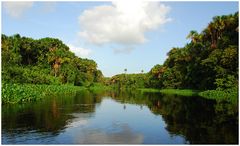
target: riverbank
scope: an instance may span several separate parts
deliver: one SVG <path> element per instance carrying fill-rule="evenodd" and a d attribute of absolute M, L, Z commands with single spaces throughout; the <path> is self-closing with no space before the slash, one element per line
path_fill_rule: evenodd
<path fill-rule="evenodd" d="M 86 87 L 85 88 L 91 91 L 97 92 L 98 91 L 106 90 L 110 90 L 114 89 L 110 86 L 106 86 L 100 83 L 95 83 L 90 86 Z"/>
<path fill-rule="evenodd" d="M 238 101 L 238 89 L 236 86 L 235 88 L 231 88 L 224 90 L 210 90 L 204 91 L 199 93 L 199 96 L 210 99 L 213 99 L 218 101 L 222 101 L 224 100 L 232 103 L 236 103 L 237 105 Z"/>
<path fill-rule="evenodd" d="M 47 96 L 52 95 L 60 95 L 64 94 L 69 95 L 74 94 L 78 91 L 83 90 L 89 90 L 93 92 L 96 92 L 106 90 L 111 90 L 111 87 L 102 85 L 100 84 L 93 84 L 90 86 L 85 87 L 85 86 L 62 85 L 45 85 L 25 84 L 20 84 L 12 83 L 14 84 L 6 83 L 2 83 L 2 104 L 12 104 L 28 102 L 40 100 Z"/>
<path fill-rule="evenodd" d="M 161 89 L 145 88 L 140 88 L 142 89 L 138 89 L 142 92 L 159 92 L 165 94 L 173 94 L 185 96 L 194 96 L 198 95 L 199 91 L 195 90 L 185 89 Z"/>
<path fill-rule="evenodd" d="M 63 85 L 46 85 L 24 84 L 16 84 L 2 83 L 2 104 L 12 104 L 28 102 L 40 100 L 47 96 L 52 95 L 60 95 L 64 94 L 69 95 L 73 94 L 74 95 L 77 91 L 84 90 L 88 90 L 94 92 L 96 92 L 106 90 L 115 90 L 110 86 L 105 86 L 101 84 L 91 84 L 93 85 L 87 87 L 83 86 Z M 211 90 L 203 91 L 187 89 L 163 89 L 143 88 L 139 88 L 141 89 L 136 89 L 142 92 L 157 92 L 165 94 L 172 94 L 184 96 L 198 96 L 209 99 L 213 99 L 219 101 L 227 101 L 233 103 L 237 103 L 238 101 L 238 92 L 237 88 L 225 90 Z"/>
<path fill-rule="evenodd" d="M 144 88 L 140 88 L 142 89 L 138 89 L 142 92 L 157 92 L 165 94 L 172 94 L 186 96 L 199 96 L 208 99 L 213 99 L 219 101 L 227 101 L 233 103 L 237 103 L 238 101 L 238 90 L 237 88 L 233 88 L 224 90 L 210 90 L 202 91 L 187 89 L 160 89 Z"/>
<path fill-rule="evenodd" d="M 2 86 L 2 104 L 12 104 L 28 102 L 40 100 L 47 96 L 52 95 L 65 94 L 69 95 L 71 94 L 75 94 L 76 91 L 87 89 L 86 87 L 82 87 L 69 85 L 45 85 L 25 84 L 15 84 L 3 83 Z"/>

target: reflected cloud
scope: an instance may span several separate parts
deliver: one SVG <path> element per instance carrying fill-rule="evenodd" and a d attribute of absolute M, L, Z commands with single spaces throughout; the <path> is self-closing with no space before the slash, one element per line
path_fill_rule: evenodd
<path fill-rule="evenodd" d="M 91 118 L 91 114 L 87 113 L 72 113 L 74 114 L 70 114 L 74 117 L 68 125 L 67 127 L 76 127 L 83 126 L 88 124 L 88 120 L 90 116 Z"/>
<path fill-rule="evenodd" d="M 139 144 L 143 143 L 144 138 L 142 134 L 138 133 L 136 133 L 126 124 L 114 124 L 112 125 L 114 129 L 116 128 L 119 130 L 108 131 L 110 130 L 96 129 L 91 129 L 93 130 L 85 129 L 83 130 L 76 136 L 75 143 L 83 144 Z"/>

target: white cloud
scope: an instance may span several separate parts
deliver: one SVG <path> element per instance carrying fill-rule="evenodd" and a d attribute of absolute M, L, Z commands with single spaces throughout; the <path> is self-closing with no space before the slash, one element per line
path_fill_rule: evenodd
<path fill-rule="evenodd" d="M 104 5 L 95 7 L 91 9 L 85 10 L 79 17 L 79 21 L 81 28 L 79 35 L 86 40 L 91 43 L 97 44 L 116 43 L 116 44 L 125 45 L 129 46 L 143 43 L 147 40 L 145 36 L 145 32 L 151 31 L 160 27 L 170 20 L 172 20 L 166 16 L 170 10 L 170 8 L 158 2 L 153 2 L 131 1 L 115 1 L 110 5 Z"/>
<path fill-rule="evenodd" d="M 70 44 L 66 45 L 70 48 L 70 52 L 71 50 L 74 54 L 75 52 L 75 55 L 82 58 L 86 58 L 89 57 L 89 56 L 92 52 L 92 50 L 84 48 L 73 46 L 75 45 Z"/>
<path fill-rule="evenodd" d="M 29 9 L 33 6 L 33 2 L 27 1 L 29 2 L 20 2 L 14 1 L 16 2 L 11 1 L 13 2 L 3 2 L 3 7 L 5 8 L 6 12 L 6 13 L 12 17 L 16 18 L 20 18 L 24 12 L 28 9 Z"/>

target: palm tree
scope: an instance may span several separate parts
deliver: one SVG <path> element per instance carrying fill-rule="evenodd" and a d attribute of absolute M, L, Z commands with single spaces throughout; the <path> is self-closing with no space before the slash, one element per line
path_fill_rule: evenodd
<path fill-rule="evenodd" d="M 216 24 L 214 24 L 213 22 L 209 24 L 207 28 L 207 30 L 209 33 L 211 37 L 211 47 L 214 48 L 216 47 L 216 28 L 215 30 Z"/>
<path fill-rule="evenodd" d="M 212 22 L 208 25 L 207 29 L 211 36 L 211 40 L 212 42 L 211 46 L 212 48 L 216 48 L 217 42 L 220 38 L 221 39 L 223 31 L 226 25 L 226 21 L 224 21 L 224 18 L 220 16 L 215 17 L 213 18 L 213 22 Z"/>
<path fill-rule="evenodd" d="M 217 31 L 217 35 L 216 38 L 217 36 L 216 40 L 217 39 L 221 38 L 222 34 L 222 30 L 223 31 L 225 27 L 225 23 L 221 16 L 216 16 L 218 17 L 214 17 L 213 20 L 214 20 L 216 24 L 216 28 L 215 28 Z"/>
<path fill-rule="evenodd" d="M 191 39 L 193 43 L 194 41 L 194 44 L 197 40 L 198 35 L 197 31 L 192 30 L 192 32 L 191 30 L 187 37 L 187 39 Z"/>
<path fill-rule="evenodd" d="M 124 70 L 124 71 L 126 75 L 127 70 L 126 67 Z"/>

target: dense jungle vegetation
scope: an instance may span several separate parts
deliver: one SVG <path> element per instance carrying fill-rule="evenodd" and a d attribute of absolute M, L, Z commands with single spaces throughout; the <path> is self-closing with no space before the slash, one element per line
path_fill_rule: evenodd
<path fill-rule="evenodd" d="M 2 103 L 13 103 L 36 100 L 44 97 L 45 93 L 60 93 L 79 90 L 71 86 L 78 86 L 91 87 L 94 83 L 98 82 L 102 82 L 103 78 L 102 72 L 97 69 L 97 64 L 92 60 L 79 58 L 70 51 L 68 46 L 58 39 L 50 38 L 45 38 L 37 40 L 31 39 L 33 38 L 22 37 L 18 34 L 11 36 L 2 35 Z M 68 87 L 62 86 L 55 86 L 58 85 L 68 85 Z M 36 83 L 39 86 L 35 86 Z M 51 86 L 45 86 L 47 85 L 53 85 Z"/>
<path fill-rule="evenodd" d="M 9 83 L 19 83 L 42 84 L 53 84 L 57 85 L 64 84 L 68 84 L 80 86 L 88 86 L 94 82 L 98 82 L 102 80 L 103 76 L 101 71 L 97 69 L 97 64 L 93 60 L 78 58 L 80 57 L 75 56 L 63 42 L 57 39 L 51 38 L 45 38 L 37 40 L 31 39 L 33 38 L 21 37 L 19 34 L 9 37 L 5 35 L 2 35 L 2 81 Z"/>
<path fill-rule="evenodd" d="M 202 32 L 191 31 L 187 37 L 191 41 L 182 48 L 174 47 L 167 53 L 168 57 L 162 65 L 158 64 L 153 67 L 150 71 L 145 74 L 143 70 L 138 74 L 127 74 L 127 69 L 124 70 L 125 73 L 119 74 L 109 78 L 105 78 L 100 70 L 97 69 L 97 63 L 92 60 L 80 58 L 70 51 L 68 46 L 65 45 L 61 40 L 52 38 L 45 38 L 36 40 L 26 37 L 22 37 L 18 34 L 11 36 L 2 35 L 1 41 L 2 55 L 2 103 L 15 103 L 25 101 L 30 101 L 37 96 L 27 93 L 33 86 L 28 84 L 38 84 L 41 88 L 41 93 L 51 90 L 45 85 L 61 85 L 90 87 L 99 86 L 108 86 L 119 89 L 130 88 L 145 88 L 166 89 L 170 88 L 177 89 L 192 89 L 202 91 L 200 95 L 204 97 L 218 99 L 225 99 L 233 101 L 237 101 L 238 93 L 238 42 L 239 38 L 238 34 L 239 30 L 238 23 L 238 11 L 234 14 L 213 17 L 213 19 Z M 18 96 L 22 98 L 14 102 Z M 59 89 L 63 88 L 66 90 L 64 86 L 59 86 Z M 29 90 L 23 89 L 28 86 Z M 76 87 L 74 90 L 78 90 Z"/>

